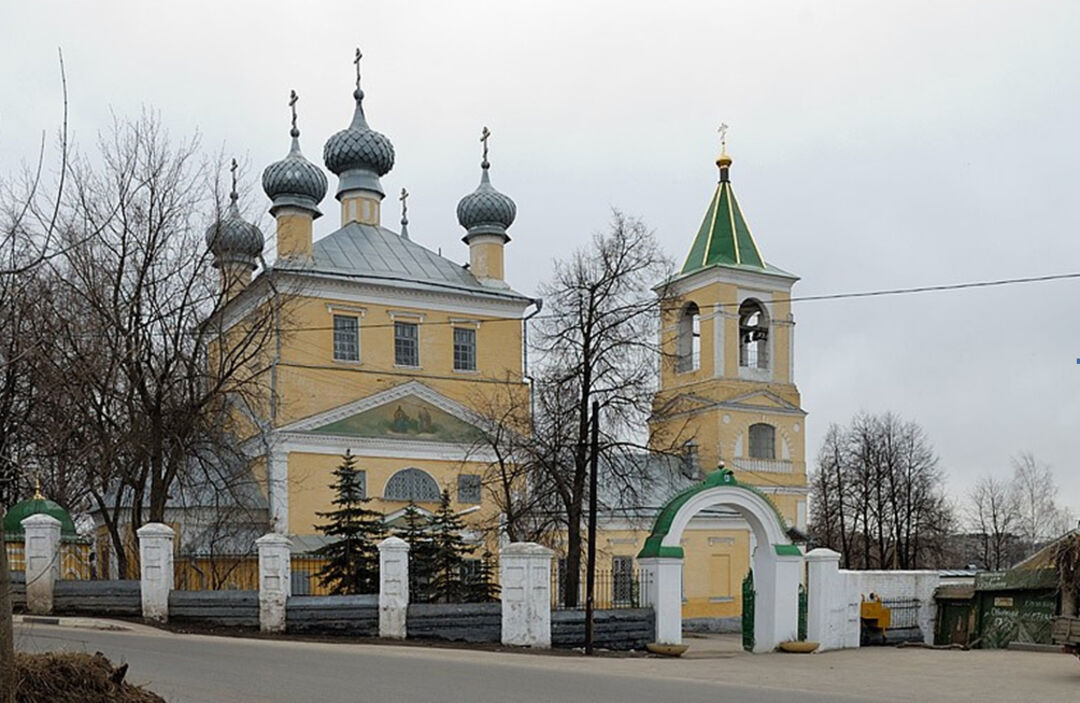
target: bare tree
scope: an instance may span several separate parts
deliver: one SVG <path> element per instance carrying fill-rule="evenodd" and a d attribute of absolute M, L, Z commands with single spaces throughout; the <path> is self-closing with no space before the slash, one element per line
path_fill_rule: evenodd
<path fill-rule="evenodd" d="M 243 422 L 238 408 L 268 408 L 267 369 L 280 312 L 271 304 L 258 305 L 239 323 L 230 325 L 223 311 L 229 300 L 202 235 L 208 224 L 220 220 L 222 199 L 216 176 L 219 164 L 202 156 L 198 137 L 176 142 L 164 131 L 155 115 L 149 113 L 132 122 L 117 121 L 95 160 L 74 157 L 70 169 L 69 192 L 60 209 L 63 255 L 47 262 L 62 295 L 54 296 L 49 316 L 64 323 L 50 360 L 57 391 L 49 395 L 50 413 L 60 420 L 53 429 L 54 459 L 82 469 L 90 499 L 106 524 L 122 575 L 127 573 L 128 532 L 149 521 L 162 521 L 173 490 L 190 472 L 233 476 L 232 466 L 244 459 L 235 437 L 259 427 L 258 421 Z"/>
<path fill-rule="evenodd" d="M 969 497 L 968 520 L 979 541 L 981 563 L 986 568 L 995 570 L 1007 568 L 1013 563 L 1018 555 L 1017 532 L 1021 521 L 1018 497 L 1011 482 L 992 476 L 985 476 L 976 483 Z"/>
<path fill-rule="evenodd" d="M 573 252 L 567 260 L 556 260 L 552 279 L 540 287 L 546 313 L 537 324 L 541 369 L 535 376 L 535 403 L 533 465 L 537 474 L 532 487 L 549 489 L 558 503 L 567 538 L 566 589 L 570 605 L 576 604 L 581 561 L 583 512 L 587 493 L 590 409 L 593 400 L 599 401 L 601 421 L 601 451 L 608 486 L 620 484 L 629 495 L 640 490 L 635 462 L 624 460 L 629 453 L 638 453 L 657 442 L 640 435 L 652 411 L 660 353 L 657 325 L 662 308 L 673 304 L 667 284 L 674 268 L 642 221 L 614 212 L 608 231 L 594 235 L 589 245 Z"/>
<path fill-rule="evenodd" d="M 841 550 L 847 568 L 892 568 L 907 569 L 935 565 L 944 562 L 945 539 L 952 529 L 952 509 L 944 494 L 944 477 L 935 454 L 921 427 L 888 413 L 881 415 L 859 414 L 847 428 L 831 427 L 819 455 L 818 466 L 811 478 L 812 538 L 821 545 Z"/>
<path fill-rule="evenodd" d="M 1017 531 L 1030 552 L 1044 543 L 1061 535 L 1069 529 L 1071 520 L 1067 510 L 1057 504 L 1058 488 L 1050 466 L 1041 462 L 1030 452 L 1022 452 L 1011 460 L 1013 471 L 1013 489 L 1019 515 Z"/>

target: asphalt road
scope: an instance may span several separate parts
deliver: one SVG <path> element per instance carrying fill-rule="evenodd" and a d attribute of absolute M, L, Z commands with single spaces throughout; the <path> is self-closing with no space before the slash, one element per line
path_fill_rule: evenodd
<path fill-rule="evenodd" d="M 616 662 L 602 659 L 585 662 L 564 657 L 408 647 L 312 643 L 185 635 L 153 631 L 113 632 L 35 624 L 17 626 L 16 647 L 22 651 L 101 651 L 114 661 L 130 663 L 129 681 L 146 685 L 172 703 L 350 702 L 359 703 L 390 701 L 405 703 L 460 701 L 483 703 L 593 702 L 598 703 L 718 703 L 786 703 L 795 699 L 808 703 L 871 701 L 875 699 L 768 688 L 768 680 L 758 686 L 688 681 L 656 675 L 654 671 L 635 672 L 621 659 L 617 674 L 607 670 Z"/>

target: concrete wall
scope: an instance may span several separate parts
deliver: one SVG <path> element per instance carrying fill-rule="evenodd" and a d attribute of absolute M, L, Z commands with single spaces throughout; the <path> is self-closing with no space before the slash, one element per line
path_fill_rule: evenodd
<path fill-rule="evenodd" d="M 940 584 L 940 574 L 936 571 L 927 570 L 915 571 L 851 571 L 841 570 L 840 573 L 844 578 L 847 585 L 846 590 L 849 605 L 860 604 L 862 597 L 875 592 L 883 601 L 896 600 L 919 600 L 917 621 L 924 643 L 933 644 L 934 628 L 937 607 L 934 598 L 934 593 Z"/>
<path fill-rule="evenodd" d="M 286 632 L 339 634 L 362 637 L 378 637 L 378 599 L 376 595 L 294 596 L 287 599 L 286 606 Z"/>
<path fill-rule="evenodd" d="M 599 648 L 618 650 L 629 650 L 642 649 L 655 639 L 654 611 L 650 608 L 599 610 L 594 612 L 594 645 Z M 563 648 L 572 648 L 583 647 L 585 643 L 585 613 L 581 610 L 552 611 L 552 646 Z"/>
<path fill-rule="evenodd" d="M 196 621 L 212 624 L 236 627 L 259 627 L 259 612 L 258 591 L 172 591 L 169 596 L 169 618 L 178 621 Z"/>
<path fill-rule="evenodd" d="M 471 642 L 501 642 L 502 621 L 502 603 L 494 603 L 460 604 L 412 604 L 408 605 L 407 626 L 407 635 L 409 639 L 432 639 Z"/>
<path fill-rule="evenodd" d="M 126 616 L 139 617 L 142 613 L 140 581 L 135 580 L 104 580 L 100 581 L 59 581 L 55 584 L 54 599 L 54 613 L 77 613 L 110 616 Z"/>

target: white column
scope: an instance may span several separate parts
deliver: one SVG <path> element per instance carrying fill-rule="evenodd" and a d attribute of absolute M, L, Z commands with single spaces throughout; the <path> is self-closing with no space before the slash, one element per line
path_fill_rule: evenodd
<path fill-rule="evenodd" d="M 286 628 L 286 604 L 291 592 L 290 539 L 282 534 L 270 533 L 258 538 L 255 542 L 258 552 L 259 574 L 259 613 L 260 630 L 264 632 L 284 632 Z"/>
<path fill-rule="evenodd" d="M 839 573 L 839 563 L 841 556 L 838 552 L 825 548 L 818 548 L 806 553 L 807 571 L 807 589 L 808 605 L 807 640 L 819 642 L 818 652 L 845 647 L 843 625 L 848 598 L 845 584 Z"/>
<path fill-rule="evenodd" d="M 148 620 L 166 622 L 168 618 L 168 595 L 174 586 L 173 546 L 175 535 L 174 530 L 165 524 L 157 523 L 148 523 L 137 530 L 139 546 L 142 611 L 143 617 Z"/>
<path fill-rule="evenodd" d="M 268 492 L 271 527 L 272 531 L 283 534 L 288 533 L 288 453 L 284 451 L 274 451 L 268 457 Z"/>
<path fill-rule="evenodd" d="M 59 551 L 61 524 L 56 518 L 43 514 L 34 514 L 20 521 L 25 533 L 24 547 L 27 609 L 34 614 L 48 614 L 52 613 L 54 584 L 59 575 Z"/>
<path fill-rule="evenodd" d="M 802 580 L 801 569 L 803 562 L 803 554 L 780 555 L 775 553 L 775 545 L 763 544 L 758 547 L 760 553 L 754 560 L 755 611 L 754 634 L 754 652 L 768 652 L 774 650 L 782 641 L 796 641 L 798 633 L 798 588 Z M 772 555 L 762 550 L 773 550 Z"/>
<path fill-rule="evenodd" d="M 405 639 L 407 632 L 406 628 L 409 599 L 409 574 L 408 561 L 409 543 L 397 537 L 388 537 L 378 544 L 380 559 L 379 622 L 379 636 L 384 638 Z"/>
<path fill-rule="evenodd" d="M 638 560 L 645 593 L 644 604 L 653 607 L 655 613 L 656 643 L 678 645 L 682 643 L 682 575 L 683 559 L 678 557 L 646 557 Z"/>
<path fill-rule="evenodd" d="M 551 648 L 551 572 L 553 551 L 534 542 L 512 543 L 500 550 L 500 579 L 502 610 L 502 644 L 540 648 Z"/>

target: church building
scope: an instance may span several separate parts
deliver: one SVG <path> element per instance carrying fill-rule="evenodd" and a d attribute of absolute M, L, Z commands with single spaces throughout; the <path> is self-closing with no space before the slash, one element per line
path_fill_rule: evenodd
<path fill-rule="evenodd" d="M 324 143 L 323 162 L 336 177 L 338 229 L 313 242 L 313 224 L 328 189 L 326 175 L 302 154 L 293 94 L 291 145 L 285 158 L 266 167 L 262 181 L 276 225 L 277 259 L 252 278 L 265 243 L 259 228 L 243 221 L 235 207 L 207 236 L 230 298 L 225 326 L 238 324 L 259 307 L 289 297 L 268 365 L 268 406 L 251 412 L 248 451 L 267 496 L 271 529 L 294 537 L 294 546 L 317 546 L 316 513 L 330 509 L 334 470 L 347 450 L 355 455 L 371 505 L 393 522 L 410 502 L 432 511 L 445 488 L 479 544 L 481 529 L 490 535 L 500 516 L 484 490 L 483 475 L 495 458 L 476 439 L 486 419 L 477 411 L 505 392 L 527 401 L 529 390 L 524 373 L 524 326 L 541 302 L 512 289 L 504 262 L 517 206 L 492 185 L 485 127 L 478 188 L 461 199 L 456 212 L 469 262 L 463 264 L 415 242 L 409 233 L 404 188 L 400 229 L 384 226 L 384 179 L 394 166 L 394 144 L 368 124 L 357 56 L 353 120 Z M 652 499 L 633 513 L 608 511 L 601 517 L 598 568 L 611 572 L 616 592 L 632 570 L 659 508 L 676 493 L 721 465 L 768 497 L 790 527 L 804 531 L 807 515 L 804 411 L 794 380 L 794 324 L 789 297 L 797 277 L 766 262 L 735 197 L 730 178 L 732 161 L 725 149 L 717 161 L 720 179 L 680 272 L 670 283 L 680 304 L 662 312 L 661 343 L 664 351 L 653 422 L 657 434 L 686 436 L 689 460 L 651 485 Z M 685 534 L 684 618 L 715 618 L 737 616 L 741 610 L 740 583 L 749 570 L 753 543 L 745 522 L 734 512 L 716 509 L 695 517 Z"/>
<path fill-rule="evenodd" d="M 231 299 L 226 308 L 226 330 L 278 296 L 285 299 L 265 383 L 271 392 L 267 407 L 250 411 L 248 450 L 266 492 L 271 530 L 295 536 L 294 545 L 317 546 L 316 513 L 331 508 L 333 472 L 347 451 L 356 456 L 366 494 L 391 523 L 411 501 L 430 513 L 437 505 L 444 488 L 450 491 L 454 508 L 471 526 L 498 520 L 484 504 L 481 477 L 491 457 L 476 443 L 481 417 L 473 410 L 493 397 L 528 393 L 523 377 L 523 320 L 540 302 L 515 291 L 506 280 L 504 258 L 516 212 L 515 202 L 492 186 L 486 127 L 477 189 L 461 198 L 456 211 L 469 262 L 461 263 L 416 243 L 409 234 L 404 188 L 400 229 L 390 229 L 384 221 L 384 178 L 394 166 L 395 152 L 390 138 L 368 126 L 358 57 L 353 117 L 346 127 L 325 141 L 322 160 L 337 179 L 333 217 L 340 217 L 340 227 L 313 242 L 313 224 L 327 191 L 327 176 L 301 152 L 294 92 L 291 145 L 285 158 L 266 167 L 261 181 L 276 222 L 276 260 L 251 280 L 265 243 L 257 227 L 243 221 L 234 205 L 227 219 L 208 230 L 208 243 Z"/>

